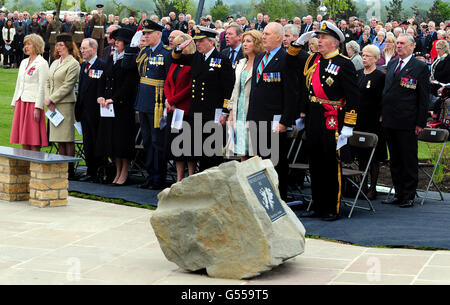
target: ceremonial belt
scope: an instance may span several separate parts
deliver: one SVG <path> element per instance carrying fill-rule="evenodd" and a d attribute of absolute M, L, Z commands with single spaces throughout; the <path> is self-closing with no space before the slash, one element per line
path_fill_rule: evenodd
<path fill-rule="evenodd" d="M 153 79 L 144 77 L 141 77 L 140 82 L 142 84 L 150 85 L 155 87 L 155 99 L 154 120 L 154 128 L 160 128 L 160 121 L 163 116 L 164 107 L 163 98 L 164 84 L 164 80 Z"/>
<path fill-rule="evenodd" d="M 82 31 L 76 31 L 73 33 L 78 34 L 84 34 L 84 32 Z"/>
<path fill-rule="evenodd" d="M 104 28 L 104 26 L 99 26 L 95 25 L 94 28 Z"/>
<path fill-rule="evenodd" d="M 338 106 L 345 105 L 345 100 L 341 101 L 334 101 L 322 99 L 315 96 L 309 96 L 310 101 L 314 103 L 324 104 L 328 104 L 334 106 Z"/>
<path fill-rule="evenodd" d="M 145 77 L 141 77 L 140 82 L 141 84 L 152 85 L 150 86 L 160 87 L 164 87 L 164 80 L 153 79 Z"/>

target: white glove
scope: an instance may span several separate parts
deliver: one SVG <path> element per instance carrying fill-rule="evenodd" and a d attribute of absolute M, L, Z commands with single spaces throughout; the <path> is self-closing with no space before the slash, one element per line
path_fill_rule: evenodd
<path fill-rule="evenodd" d="M 337 145 L 336 150 L 338 150 L 342 147 L 347 144 L 348 140 L 348 138 L 352 136 L 353 134 L 353 128 L 345 126 L 344 126 L 341 131 L 341 134 L 339 135 Z"/>
<path fill-rule="evenodd" d="M 141 42 L 142 34 L 143 36 L 143 31 L 137 31 L 134 35 L 131 41 L 130 46 L 133 47 L 139 47 Z"/>
<path fill-rule="evenodd" d="M 294 44 L 297 45 L 302 45 L 302 47 L 306 43 L 312 38 L 316 36 L 315 32 L 314 31 L 310 31 L 308 32 L 303 34 L 296 40 Z"/>
<path fill-rule="evenodd" d="M 341 131 L 341 135 L 347 137 L 347 138 L 352 136 L 353 134 L 353 128 L 346 126 L 344 126 Z"/>

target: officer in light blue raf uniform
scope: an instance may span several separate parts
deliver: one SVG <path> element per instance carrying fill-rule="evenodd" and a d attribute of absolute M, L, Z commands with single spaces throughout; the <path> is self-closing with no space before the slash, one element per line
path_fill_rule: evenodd
<path fill-rule="evenodd" d="M 136 33 L 130 46 L 126 48 L 123 65 L 129 68 L 137 66 L 140 76 L 140 80 L 135 108 L 139 113 L 139 117 L 145 155 L 145 165 L 148 175 L 146 182 L 138 187 L 143 188 L 148 188 L 159 190 L 164 188 L 167 168 L 166 150 L 167 140 L 165 135 L 164 128 L 170 128 L 165 126 L 164 117 L 164 109 L 165 99 L 163 90 L 165 80 L 171 64 L 171 51 L 164 46 L 161 40 L 162 26 L 150 20 L 144 20 L 143 25 L 144 30 Z M 145 36 L 146 46 L 139 51 L 140 38 Z"/>

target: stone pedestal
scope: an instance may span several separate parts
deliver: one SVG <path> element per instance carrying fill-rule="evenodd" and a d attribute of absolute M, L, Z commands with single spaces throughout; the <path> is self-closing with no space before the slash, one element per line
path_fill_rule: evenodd
<path fill-rule="evenodd" d="M 291 209 L 279 198 L 277 174 L 270 160 L 264 160 L 257 157 L 241 163 L 236 161 L 228 162 L 187 178 L 160 193 L 157 209 L 151 218 L 151 223 L 165 257 L 185 270 L 194 271 L 206 268 L 208 275 L 214 277 L 237 279 L 253 277 L 278 265 L 288 259 L 303 253 L 305 242 L 305 229 Z"/>
<path fill-rule="evenodd" d="M 0 157 L 0 199 L 8 201 L 21 201 L 29 199 L 29 162 L 19 160 L 11 159 L 4 157 Z"/>
<path fill-rule="evenodd" d="M 30 198 L 29 200 L 30 204 L 40 207 L 53 206 L 62 206 L 67 205 L 68 189 L 68 163 L 43 164 L 31 162 L 30 167 Z"/>

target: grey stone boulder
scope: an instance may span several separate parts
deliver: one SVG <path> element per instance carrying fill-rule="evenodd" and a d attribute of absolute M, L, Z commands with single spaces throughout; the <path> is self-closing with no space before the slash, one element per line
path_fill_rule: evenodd
<path fill-rule="evenodd" d="M 150 220 L 162 250 L 168 260 L 189 271 L 195 271 L 206 268 L 208 275 L 212 277 L 235 279 L 251 278 L 280 264 L 304 252 L 305 240 L 305 228 L 293 212 L 279 197 L 277 174 L 271 161 L 255 157 L 245 162 L 231 161 L 186 178 L 161 192 L 158 196 L 158 208 L 153 214 Z"/>

